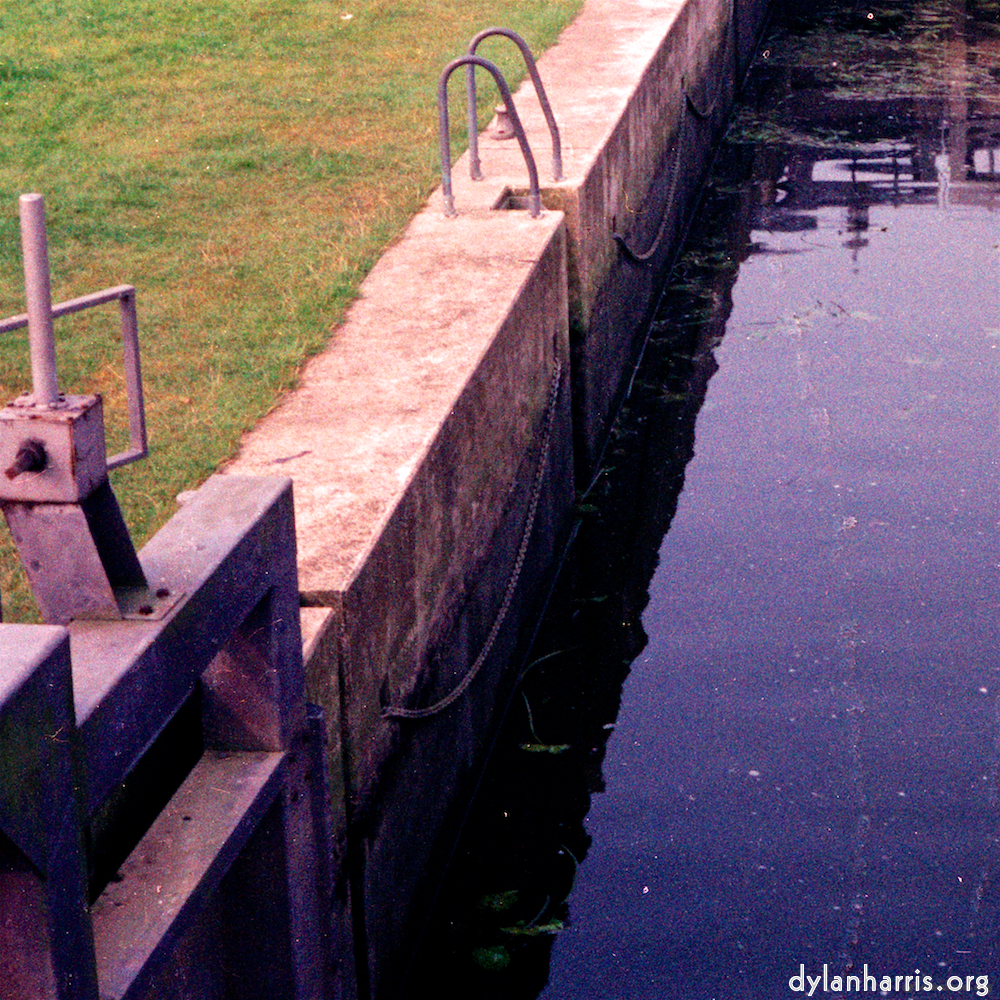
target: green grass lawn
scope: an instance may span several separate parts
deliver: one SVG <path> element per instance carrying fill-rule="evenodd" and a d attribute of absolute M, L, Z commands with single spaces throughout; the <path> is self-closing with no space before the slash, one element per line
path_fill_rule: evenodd
<path fill-rule="evenodd" d="M 0 316 L 24 312 L 17 197 L 36 190 L 46 198 L 54 302 L 123 282 L 136 285 L 151 457 L 113 474 L 115 489 L 138 544 L 172 514 L 175 494 L 200 482 L 233 452 L 240 436 L 293 384 L 302 362 L 328 342 L 363 277 L 438 182 L 436 83 L 442 69 L 479 29 L 496 24 L 519 31 L 539 54 L 582 6 L 582 0 L 154 0 L 23 0 L 0 7 Z M 109 307 L 56 321 L 61 389 L 103 393 L 112 452 L 125 443 L 125 404 L 115 308 Z M 0 586 L 7 621 L 32 619 L 32 605 L 4 527 L 0 531 Z M 0 404 L 30 387 L 26 332 L 4 335 L 0 361 Z M 513 85 L 523 74 L 514 45 L 492 38 L 479 51 L 499 63 Z M 456 149 L 464 118 L 461 73 L 452 76 Z M 484 77 L 481 100 L 484 121 L 496 100 Z"/>

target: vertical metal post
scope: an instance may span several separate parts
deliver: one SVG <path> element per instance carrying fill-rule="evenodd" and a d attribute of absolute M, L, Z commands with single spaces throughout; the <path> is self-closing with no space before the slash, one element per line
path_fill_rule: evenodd
<path fill-rule="evenodd" d="M 36 405 L 53 406 L 58 402 L 59 394 L 56 369 L 44 204 L 43 197 L 37 193 L 20 195 L 19 203 L 26 292 L 34 401 Z"/>
<path fill-rule="evenodd" d="M 120 313 L 124 360 L 124 370 L 127 393 L 130 435 L 130 462 L 134 458 L 145 457 L 148 453 L 147 434 L 145 420 L 139 349 L 135 291 L 133 289 L 120 298 Z"/>
<path fill-rule="evenodd" d="M 482 180 L 483 176 L 478 149 L 478 122 L 475 71 L 475 66 L 471 64 L 466 67 L 467 110 L 469 126 L 468 134 L 470 162 L 470 179 L 475 180 Z M 474 50 L 470 50 L 470 54 L 475 54 Z"/>

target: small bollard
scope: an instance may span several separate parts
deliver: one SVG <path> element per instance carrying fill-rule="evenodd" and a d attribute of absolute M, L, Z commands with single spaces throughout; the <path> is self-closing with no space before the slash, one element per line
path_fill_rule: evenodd
<path fill-rule="evenodd" d="M 496 127 L 493 133 L 493 138 L 500 140 L 516 139 L 517 134 L 511 123 L 510 116 L 506 105 L 501 104 L 495 106 L 496 122 Z"/>

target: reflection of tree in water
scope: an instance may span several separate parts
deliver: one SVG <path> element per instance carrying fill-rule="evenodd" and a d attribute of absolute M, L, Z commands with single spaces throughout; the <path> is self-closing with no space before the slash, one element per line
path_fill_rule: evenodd
<path fill-rule="evenodd" d="M 752 254 L 776 252 L 757 240 L 767 232 L 802 233 L 804 242 L 817 227 L 816 212 L 824 208 L 843 209 L 842 244 L 856 257 L 864 252 L 871 206 L 941 202 L 947 163 L 949 203 L 996 201 L 1000 176 L 1000 52 L 997 29 L 1000 3 L 979 0 L 884 4 L 810 3 L 811 30 L 796 0 L 792 24 L 776 30 L 750 80 L 728 140 L 722 148 L 684 254 L 668 279 L 640 370 L 616 426 L 600 474 L 580 504 L 580 529 L 478 796 L 411 981 L 413 995 L 531 1000 L 546 984 L 553 937 L 571 916 L 567 902 L 576 869 L 590 847 L 583 823 L 593 795 L 603 790 L 602 763 L 630 665 L 647 643 L 641 620 L 663 536 L 669 527 L 695 446 L 695 421 L 716 366 L 712 351 L 723 335 L 739 264 Z M 816 60 L 818 52 L 829 62 L 881 60 L 866 90 L 853 66 L 838 79 Z M 932 62 L 929 69 L 912 70 L 906 44 Z"/>
<path fill-rule="evenodd" d="M 772 198 L 764 200 L 759 229 L 807 227 L 815 224 L 806 214 L 824 206 L 846 206 L 845 226 L 860 250 L 867 208 L 880 204 L 999 205 L 1000 177 L 1000 5 L 990 0 L 928 0 L 910 3 L 788 3 L 783 21 L 761 48 L 766 55 L 755 68 L 730 133 L 731 141 L 758 145 L 758 157 L 784 162 L 783 174 L 759 161 L 755 169 L 760 183 L 772 183 Z M 839 164 L 824 170 L 816 168 L 819 163 Z"/>

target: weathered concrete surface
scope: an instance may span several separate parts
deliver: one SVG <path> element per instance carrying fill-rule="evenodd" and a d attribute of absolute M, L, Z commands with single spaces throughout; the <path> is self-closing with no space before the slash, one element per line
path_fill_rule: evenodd
<path fill-rule="evenodd" d="M 736 57 L 740 28 L 753 41 L 763 12 L 740 13 L 731 0 L 589 0 L 578 18 L 539 60 L 539 69 L 561 131 L 565 180 L 552 183 L 549 134 L 530 81 L 514 97 L 539 166 L 545 204 L 565 211 L 568 229 L 571 324 L 573 335 L 573 390 L 579 485 L 589 482 L 640 346 L 643 327 L 661 273 L 679 244 L 721 123 L 725 121 L 736 80 L 743 76 Z M 479 142 L 485 181 L 470 182 L 466 156 L 453 169 L 456 207 L 492 204 L 498 189 L 526 190 L 527 175 L 517 143 L 493 139 L 488 132 Z M 620 232 L 639 253 L 657 245 L 649 261 L 639 266 L 625 258 L 612 237 Z M 487 39 L 478 51 L 488 56 L 503 39 Z M 761 6 L 760 0 L 745 0 L 741 7 Z"/>
<path fill-rule="evenodd" d="M 676 128 L 686 79 L 691 87 L 703 76 L 719 48 L 718 34 L 728 25 L 729 0 L 590 0 L 579 16 L 539 60 L 539 68 L 563 137 L 564 181 L 550 182 L 548 132 L 530 82 L 521 87 L 514 99 L 540 167 L 545 201 L 566 211 L 571 244 L 571 306 L 576 326 L 588 328 L 594 301 L 619 253 L 610 235 L 614 226 L 627 233 L 662 163 L 669 137 Z M 489 129 L 479 143 L 486 181 L 468 182 L 465 156 L 454 172 L 464 182 L 455 199 L 458 210 L 479 191 L 496 184 L 525 189 L 527 176 L 516 143 L 492 139 Z M 480 45 L 480 53 L 503 42 L 491 38 Z"/>
<path fill-rule="evenodd" d="M 563 379 L 543 430 L 526 451 L 502 519 L 490 543 L 483 548 L 452 608 L 438 618 L 440 633 L 425 644 L 416 671 L 409 667 L 418 654 L 409 649 L 399 663 L 405 684 L 389 680 L 383 697 L 393 705 L 422 706 L 438 704 L 475 670 L 475 678 L 468 692 L 445 710 L 419 720 L 379 720 L 381 727 L 391 727 L 391 751 L 380 763 L 377 791 L 352 818 L 351 863 L 353 884 L 362 889 L 366 953 L 373 997 L 394 997 L 429 910 L 502 714 L 512 695 L 552 581 L 557 555 L 565 543 L 564 524 L 573 494 L 572 443 L 568 379 Z M 359 734 L 347 728 L 344 739 L 356 744 Z M 374 739 L 372 719 L 358 719 Z M 352 701 L 351 691 L 345 689 L 345 702 Z"/>
<path fill-rule="evenodd" d="M 551 408 L 553 374 L 569 370 L 565 230 L 560 212 L 532 221 L 525 213 L 478 210 L 447 221 L 436 206 L 423 212 L 365 280 L 361 296 L 325 353 L 307 366 L 300 385 L 249 437 L 228 471 L 289 474 L 294 478 L 301 587 L 306 601 L 328 612 L 311 623 L 307 666 L 310 697 L 325 709 L 334 753 L 342 736 L 345 796 L 362 996 L 370 969 L 375 995 L 386 993 L 378 973 L 390 973 L 418 910 L 426 873 L 444 864 L 440 833 L 456 827 L 455 809 L 481 767 L 499 700 L 509 695 L 510 669 L 519 624 L 538 611 L 521 591 L 504 635 L 480 673 L 471 696 L 434 722 L 415 724 L 382 718 L 382 704 L 426 704 L 447 693 L 476 660 L 500 611 L 516 552 L 531 500 L 522 486 L 539 460 L 547 463 L 535 520 L 540 528 L 529 561 L 551 575 L 562 528 L 574 495 L 568 381 Z M 538 454 L 540 437 L 551 423 L 553 444 L 547 457 Z M 534 571 L 523 576 L 541 593 L 548 583 Z M 398 777 L 418 757 L 425 762 L 407 781 Z"/>
<path fill-rule="evenodd" d="M 289 474 L 295 482 L 300 584 L 307 601 L 337 611 L 345 672 L 357 712 L 366 713 L 389 675 L 395 688 L 411 689 L 421 653 L 442 626 L 441 613 L 454 604 L 498 524 L 523 457 L 532 442 L 546 404 L 552 370 L 558 356 L 567 364 L 563 219 L 555 212 L 533 221 L 523 213 L 477 212 L 446 221 L 435 208 L 416 217 L 403 240 L 385 255 L 363 285 L 362 295 L 325 353 L 306 366 L 300 385 L 246 440 L 229 472 Z M 392 728 L 374 724 L 357 749 L 361 785 L 371 780 L 375 762 L 384 757 Z M 311 679 L 312 694 L 328 707 L 335 700 L 336 665 L 327 663 Z"/>
<path fill-rule="evenodd" d="M 543 341 L 558 336 L 559 318 L 542 319 L 537 304 L 521 300 L 519 291 L 561 271 L 549 250 L 563 239 L 557 211 L 531 221 L 523 211 L 490 211 L 507 189 L 525 187 L 526 173 L 518 146 L 485 136 L 479 141 L 486 180 L 470 181 L 466 156 L 452 170 L 458 219 L 444 220 L 438 193 L 362 285 L 362 295 L 324 353 L 306 367 L 299 387 L 245 439 L 240 453 L 227 472 L 289 474 L 295 483 L 300 585 L 309 602 L 342 611 L 345 597 L 360 598 L 358 582 L 387 544 L 384 534 L 407 534 L 411 514 L 429 548 L 414 547 L 402 564 L 385 566 L 397 587 L 410 593 L 377 640 L 396 650 L 431 633 L 437 609 L 448 604 L 462 574 L 454 569 L 490 537 L 517 465 L 540 415 L 554 353 Z M 566 207 L 569 238 L 568 266 L 573 273 L 571 309 L 582 329 L 591 321 L 613 268 L 621 266 L 612 227 L 641 242 L 644 233 L 631 224 L 662 168 L 663 155 L 683 109 L 685 87 L 707 102 L 728 86 L 725 77 L 706 99 L 708 68 L 732 46 L 730 0 L 592 0 L 539 64 L 562 134 L 565 181 L 545 184 L 548 199 Z M 599 380 L 604 387 L 597 423 L 604 423 L 625 367 L 619 341 L 632 342 L 632 331 L 614 331 L 608 323 L 586 333 L 587 349 L 576 351 L 574 379 Z M 536 332 L 520 337 L 521 360 L 496 365 L 504 378 L 490 388 L 475 371 L 494 348 L 496 330 L 529 322 Z M 548 131 L 529 83 L 515 97 L 544 179 L 550 172 Z M 460 465 L 431 475 L 427 462 L 451 436 Z M 614 371 L 580 375 L 581 365 L 594 369 L 615 355 Z M 557 295 L 545 298 L 545 308 L 560 309 Z M 489 38 L 479 51 L 510 42 Z M 391 590 L 380 590 L 380 600 L 399 599 Z M 333 691 L 320 700 L 332 706 Z"/>
<path fill-rule="evenodd" d="M 306 366 L 300 384 L 247 438 L 228 472 L 290 475 L 294 479 L 300 582 L 310 618 L 307 664 L 310 697 L 325 709 L 335 756 L 342 725 L 346 805 L 362 995 L 391 996 L 413 921 L 426 903 L 427 874 L 444 861 L 439 832 L 453 830 L 512 681 L 509 666 L 525 649 L 524 628 L 551 578 L 573 497 L 574 463 L 589 477 L 641 342 L 641 326 L 659 270 L 674 251 L 738 74 L 740 52 L 761 0 L 734 10 L 730 0 L 588 0 L 583 12 L 538 64 L 562 133 L 565 181 L 552 182 L 549 134 L 530 83 L 515 98 L 539 167 L 547 211 L 535 221 L 522 210 L 494 210 L 506 192 L 526 190 L 527 174 L 518 144 L 480 137 L 484 181 L 470 181 L 467 156 L 453 166 L 456 219 L 444 219 L 439 191 L 370 274 L 326 351 Z M 417 722 L 383 718 L 385 705 L 426 706 L 445 696 L 493 641 L 470 693 L 437 717 Z M 640 252 L 656 242 L 648 267 L 628 262 L 612 239 L 616 231 Z M 455 73 L 453 121 L 465 112 L 461 73 Z M 491 632 L 505 605 L 515 608 L 498 638 Z M 479 49 L 484 56 L 510 41 L 489 38 Z M 518 576 L 522 535 L 529 553 L 523 578 Z M 557 365 L 562 373 L 561 392 L 549 394 Z M 481 88 L 480 100 L 494 100 L 491 82 Z"/>

